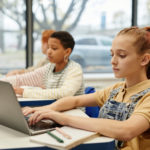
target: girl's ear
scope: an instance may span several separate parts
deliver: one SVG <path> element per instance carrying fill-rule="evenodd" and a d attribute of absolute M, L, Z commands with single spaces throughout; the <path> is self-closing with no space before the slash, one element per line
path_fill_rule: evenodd
<path fill-rule="evenodd" d="M 150 54 L 149 53 L 145 53 L 142 57 L 141 65 L 143 66 L 147 65 L 150 61 Z"/>

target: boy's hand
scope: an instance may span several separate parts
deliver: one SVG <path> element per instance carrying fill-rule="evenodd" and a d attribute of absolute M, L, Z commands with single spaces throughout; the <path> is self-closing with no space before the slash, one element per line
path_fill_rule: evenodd
<path fill-rule="evenodd" d="M 19 88 L 13 87 L 16 94 L 23 95 L 24 89 L 23 88 Z"/>

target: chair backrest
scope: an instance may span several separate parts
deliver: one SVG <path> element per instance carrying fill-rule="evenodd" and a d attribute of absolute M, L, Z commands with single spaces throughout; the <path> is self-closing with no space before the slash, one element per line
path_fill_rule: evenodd
<path fill-rule="evenodd" d="M 85 108 L 85 111 L 88 116 L 92 117 L 97 118 L 99 113 L 100 107 L 99 106 L 89 107 L 89 106 Z M 85 90 L 85 94 L 95 93 L 93 92 L 95 92 L 95 88 L 93 87 L 86 87 Z"/>

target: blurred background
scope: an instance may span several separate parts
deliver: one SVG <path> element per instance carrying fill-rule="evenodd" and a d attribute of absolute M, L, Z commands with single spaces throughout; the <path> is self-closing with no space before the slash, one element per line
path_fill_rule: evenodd
<path fill-rule="evenodd" d="M 4 74 L 11 70 L 25 68 L 35 64 L 44 56 L 41 51 L 41 34 L 44 29 L 64 30 L 68 31 L 75 37 L 76 45 L 73 52 L 71 56 L 72 59 L 80 63 L 83 68 L 85 79 L 91 80 L 93 82 L 94 80 L 103 81 L 104 78 L 108 82 L 111 81 L 116 81 L 113 77 L 112 72 L 110 61 L 111 58 L 110 53 L 111 44 L 113 39 L 117 32 L 126 27 L 137 25 L 138 26 L 148 26 L 150 23 L 150 0 L 0 0 L 0 73 Z"/>

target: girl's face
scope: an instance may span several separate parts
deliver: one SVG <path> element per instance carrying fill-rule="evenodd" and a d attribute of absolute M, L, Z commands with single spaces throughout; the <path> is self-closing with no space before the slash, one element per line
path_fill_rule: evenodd
<path fill-rule="evenodd" d="M 113 42 L 112 45 L 111 53 L 112 57 L 111 61 L 113 70 L 115 75 L 115 77 L 120 78 L 131 78 L 132 76 L 134 77 L 137 73 L 137 76 L 142 66 L 141 65 L 141 57 L 137 52 L 137 47 L 133 45 L 133 38 L 126 35 L 120 35 L 116 37 Z"/>
<path fill-rule="evenodd" d="M 59 64 L 64 63 L 64 58 L 67 54 L 68 57 L 67 53 L 67 50 L 63 47 L 60 41 L 61 40 L 59 40 L 55 38 L 49 38 L 48 42 L 48 46 L 47 55 L 48 58 L 51 63 Z"/>

